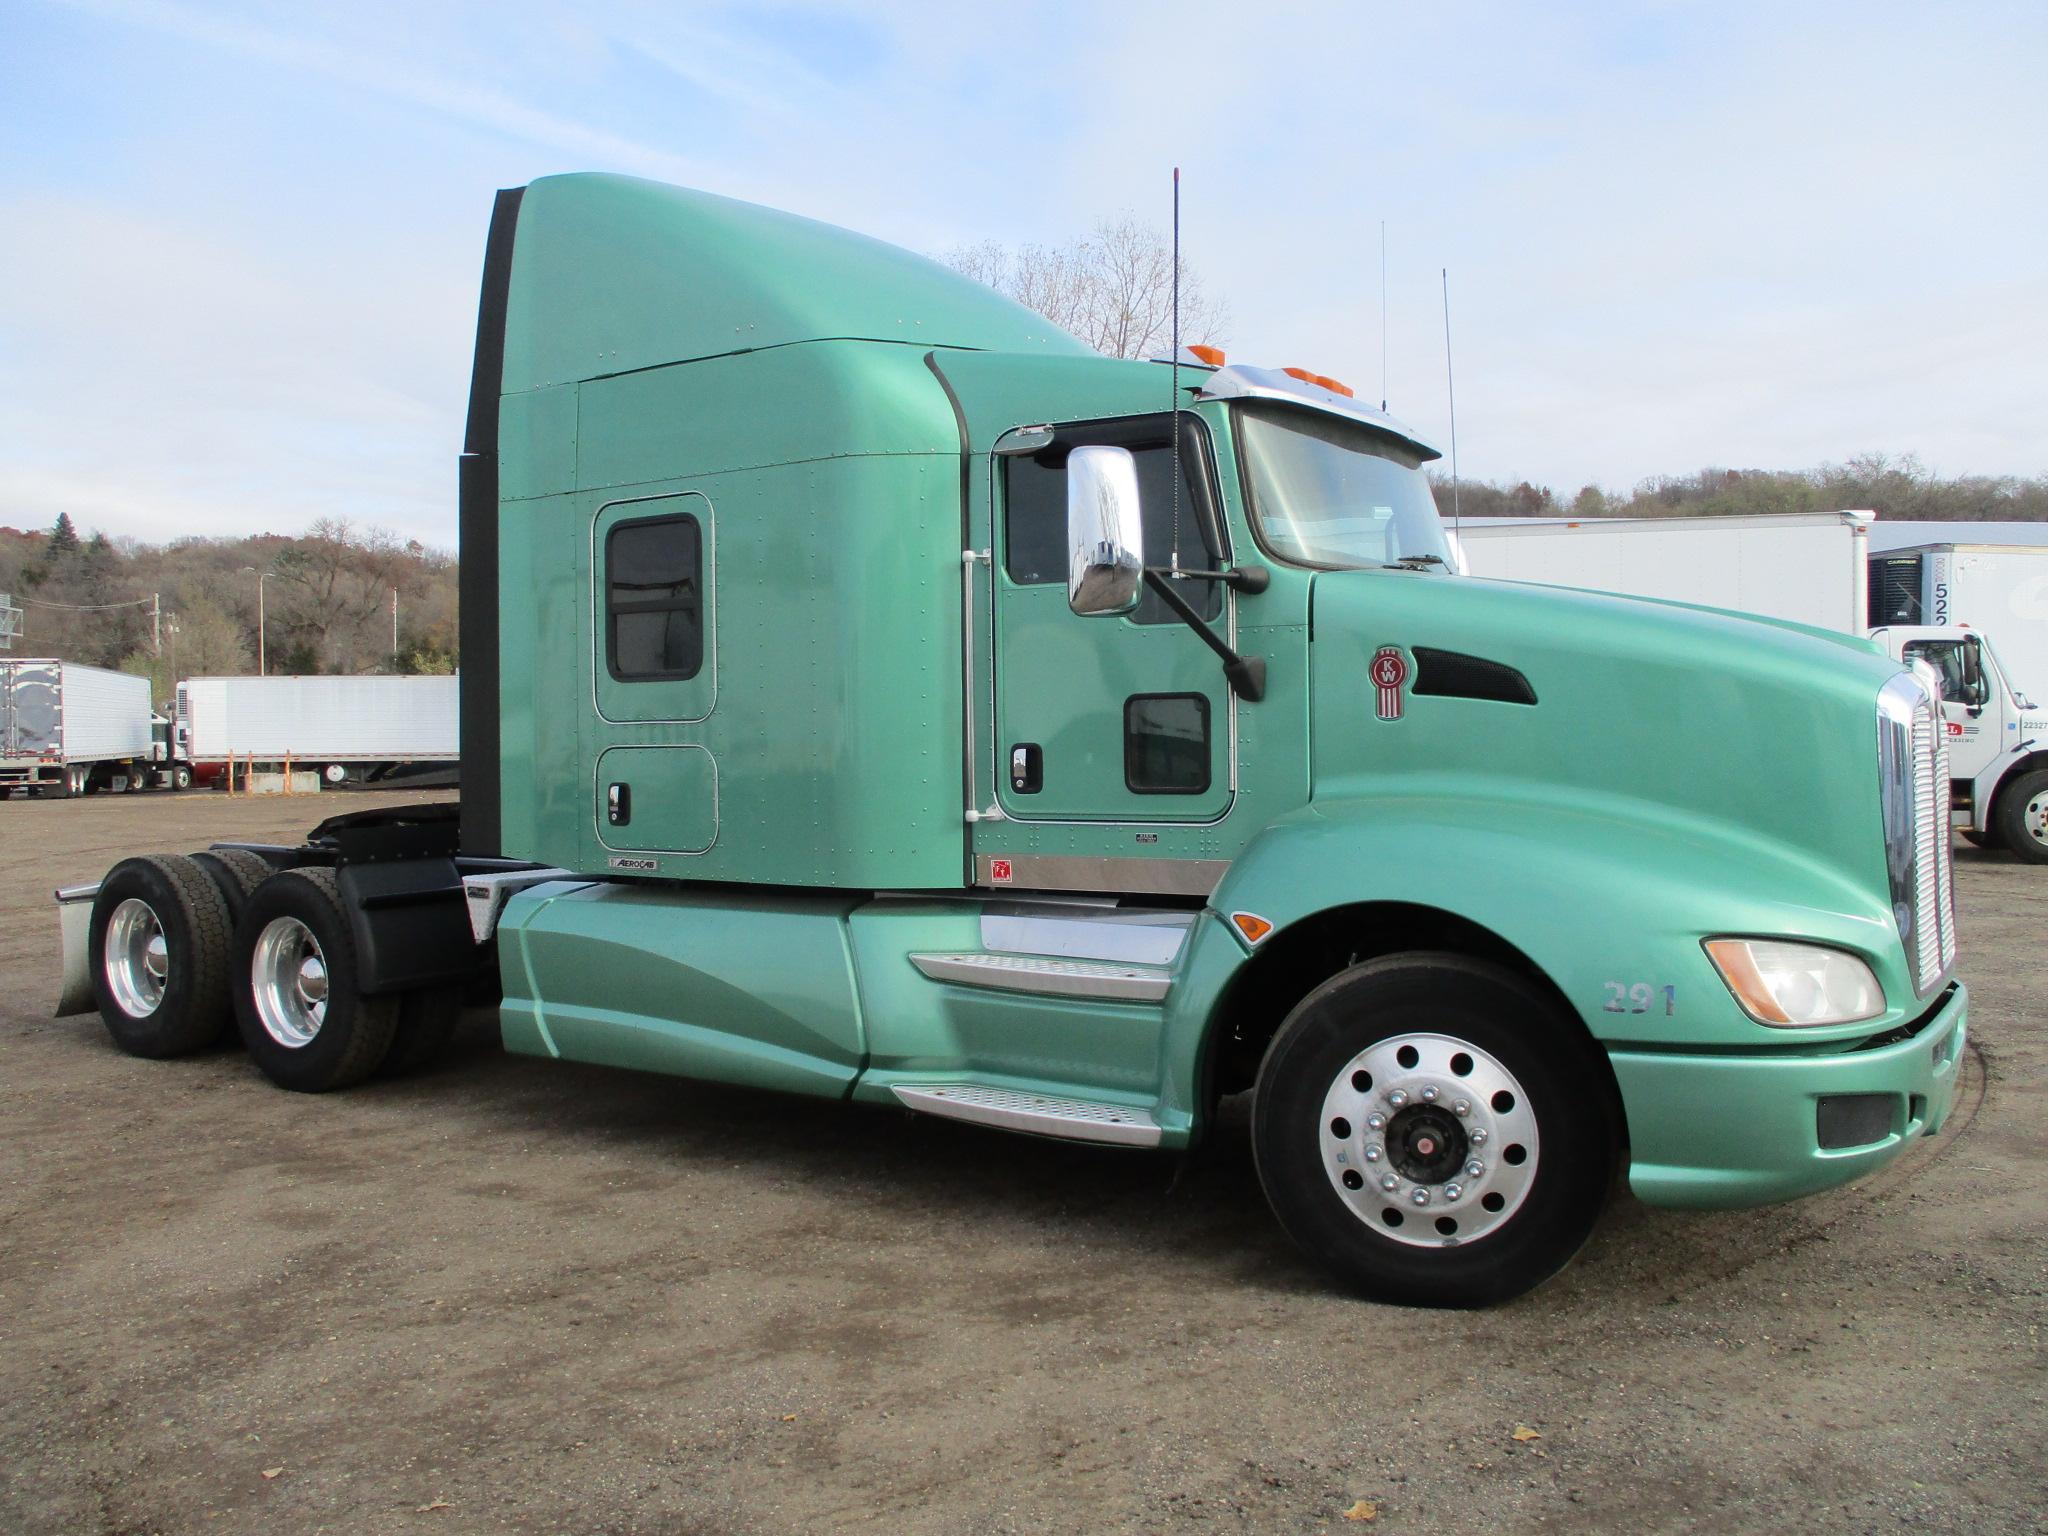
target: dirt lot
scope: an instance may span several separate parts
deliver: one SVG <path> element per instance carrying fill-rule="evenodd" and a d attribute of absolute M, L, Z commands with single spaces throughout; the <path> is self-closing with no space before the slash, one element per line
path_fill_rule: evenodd
<path fill-rule="evenodd" d="M 1378 1530 L 1660 1529 L 2039 1530 L 2048 1468 L 2048 1382 L 2041 1341 L 2048 1210 L 2042 939 L 2048 924 L 2048 871 L 1958 849 L 1975 1042 L 1953 1130 L 1865 1185 L 1771 1211 L 1685 1216 L 1617 1202 L 1583 1259 L 1543 1291 L 1489 1315 L 1406 1312 L 1347 1300 L 1288 1248 L 1261 1203 L 1240 1114 L 1187 1162 L 1017 1139 L 905 1115 L 504 1057 L 475 1015 L 452 1062 L 428 1077 L 314 1099 L 272 1090 L 238 1052 L 158 1065 L 117 1054 L 94 1017 L 49 1019 L 58 966 L 50 887 L 95 878 L 121 853 L 295 835 L 320 814 L 379 796 L 249 802 L 201 793 L 0 805 L 0 1528 L 7 1532 L 1357 1530 L 1339 1512 L 1371 1499 Z"/>

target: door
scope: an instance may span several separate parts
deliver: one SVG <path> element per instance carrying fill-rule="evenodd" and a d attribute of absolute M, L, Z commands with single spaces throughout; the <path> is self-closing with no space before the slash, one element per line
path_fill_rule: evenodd
<path fill-rule="evenodd" d="M 1182 569 L 1217 571 L 1224 561 L 1206 428 L 1193 414 L 1182 415 L 1182 477 L 1177 500 L 1171 469 L 1171 419 L 1162 415 L 1064 426 L 1036 453 L 994 457 L 994 575 L 997 798 L 1006 815 L 1017 821 L 1208 822 L 1225 814 L 1232 799 L 1232 701 L 1215 653 L 1148 588 L 1135 612 L 1118 618 L 1076 616 L 1068 605 L 1065 468 L 1069 452 L 1088 443 L 1123 447 L 1133 452 L 1139 481 L 1146 565 L 1165 567 L 1177 540 Z M 1220 630 L 1227 624 L 1227 594 L 1219 582 L 1184 581 L 1179 590 L 1200 615 Z"/>
<path fill-rule="evenodd" d="M 718 823 L 717 768 L 712 752 L 696 736 L 716 703 L 717 679 L 714 518 L 708 497 L 692 492 L 612 502 L 595 511 L 591 532 L 591 713 L 585 747 L 592 774 L 593 813 L 598 843 L 611 855 L 701 854 L 715 843 Z M 653 868 L 652 861 L 610 859 L 613 868 Z"/>
<path fill-rule="evenodd" d="M 1990 672 L 1985 668 L 1980 641 L 1974 636 L 1907 641 L 1902 654 L 1908 664 L 1924 660 L 1934 669 L 1940 680 L 1943 698 L 1942 709 L 1948 739 L 1951 779 L 1975 780 L 2000 752 L 2004 731 L 2003 690 L 1993 687 Z"/>

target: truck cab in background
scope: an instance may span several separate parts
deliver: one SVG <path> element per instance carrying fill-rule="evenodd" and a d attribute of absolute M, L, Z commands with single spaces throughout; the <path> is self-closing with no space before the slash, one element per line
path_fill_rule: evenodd
<path fill-rule="evenodd" d="M 1959 833 L 1977 846 L 2005 848 L 2027 862 L 2048 863 L 2048 713 L 2009 676 L 1990 637 L 1965 626 L 1888 626 L 1870 632 L 1894 660 L 1931 667 L 1941 683 L 1941 708 L 1949 747 L 1953 824 Z"/>
<path fill-rule="evenodd" d="M 1585 1242 L 1619 1170 L 1647 1202 L 1724 1208 L 1792 1198 L 1872 1173 L 1942 1126 L 1955 1099 L 1967 1023 L 1951 895 L 1946 748 L 1933 691 L 1863 639 L 1695 609 L 1455 575 L 1424 467 L 1437 450 L 1327 377 L 1192 353 L 1165 366 L 1110 358 L 960 274 L 840 229 L 712 195 L 614 176 L 558 176 L 500 194 L 487 243 L 462 481 L 461 807 L 331 819 L 302 845 L 130 859 L 70 902 L 74 975 L 124 1049 L 170 1055 L 218 1037 L 229 1010 L 255 1061 L 281 1086 L 324 1092 L 419 1059 L 467 988 L 494 981 L 505 1047 L 537 1057 L 664 1072 L 1114 1146 L 1182 1150 L 1209 1132 L 1226 1095 L 1250 1094 L 1252 1158 L 1280 1226 L 1346 1283 L 1387 1301 L 1480 1306 L 1553 1275 Z"/>

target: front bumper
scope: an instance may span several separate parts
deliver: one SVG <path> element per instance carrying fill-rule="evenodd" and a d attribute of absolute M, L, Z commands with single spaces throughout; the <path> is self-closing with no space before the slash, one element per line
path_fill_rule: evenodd
<path fill-rule="evenodd" d="M 1645 1204 L 1720 1209 L 1751 1206 L 1803 1196 L 1861 1178 L 1896 1159 L 1914 1137 L 1938 1132 L 1953 1106 L 1967 1023 L 1967 990 L 1955 982 L 1910 1035 L 1829 1055 L 1717 1056 L 1616 1051 L 1610 1054 L 1631 1134 L 1630 1187 Z M 1823 1148 L 1818 1123 L 1819 1101 L 1837 1095 L 1885 1095 L 1895 1100 L 1888 1133 L 1870 1143 L 1836 1149 Z"/>

